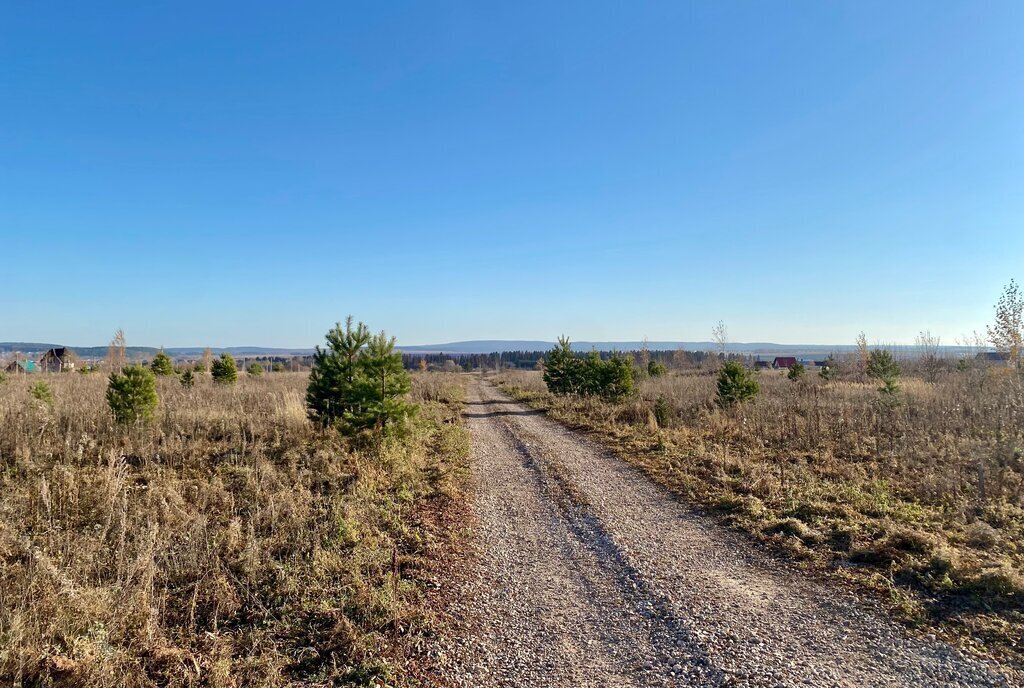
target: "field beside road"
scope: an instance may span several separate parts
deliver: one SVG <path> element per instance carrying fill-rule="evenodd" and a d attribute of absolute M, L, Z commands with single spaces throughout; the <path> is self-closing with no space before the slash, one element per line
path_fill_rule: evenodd
<path fill-rule="evenodd" d="M 828 573 L 871 591 L 908 623 L 950 637 L 982 654 L 992 653 L 1019 664 L 1024 656 L 1020 641 L 1024 626 L 1024 393 L 1019 379 L 1005 368 L 947 370 L 935 383 L 907 375 L 900 382 L 900 396 L 896 405 L 879 394 L 877 382 L 824 381 L 814 375 L 793 382 L 776 370 L 759 374 L 761 392 L 754 401 L 723 410 L 715 404 L 715 375 L 705 371 L 671 371 L 667 376 L 642 379 L 637 394 L 618 403 L 592 397 L 549 395 L 539 372 L 504 372 L 495 379 L 508 393 L 570 426 L 585 430 L 690 505 L 745 533 L 805 567 Z"/>
<path fill-rule="evenodd" d="M 305 411 L 306 374 L 278 373 L 241 378 L 235 386 L 215 385 L 204 375 L 189 389 L 173 378 L 159 379 L 160 406 L 152 423 L 126 428 L 115 425 L 104 398 L 107 379 L 98 373 L 9 377 L 0 387 L 0 684 L 27 686 L 163 686 L 404 685 L 414 683 L 419 639 L 432 631 L 422 583 L 431 578 L 434 555 L 450 546 L 444 514 L 461 501 L 469 442 L 459 420 L 463 386 L 456 375 L 415 376 L 412 397 L 421 407 L 406 436 L 374 442 L 351 442 L 311 426 Z M 37 382 L 45 382 L 50 395 L 30 391 Z"/>

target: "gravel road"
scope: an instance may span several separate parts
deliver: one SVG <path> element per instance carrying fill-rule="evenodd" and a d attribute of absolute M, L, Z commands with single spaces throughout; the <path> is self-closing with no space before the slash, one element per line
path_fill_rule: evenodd
<path fill-rule="evenodd" d="M 483 380 L 471 387 L 466 414 L 473 441 L 475 559 L 450 604 L 455 636 L 443 650 L 445 680 L 457 686 L 583 687 L 588 686 L 1017 686 L 1003 668 L 968 657 L 941 641 L 913 638 L 869 604 L 809 578 L 762 553 L 741 538 L 692 513 L 637 471 L 590 441 L 511 400 Z"/>

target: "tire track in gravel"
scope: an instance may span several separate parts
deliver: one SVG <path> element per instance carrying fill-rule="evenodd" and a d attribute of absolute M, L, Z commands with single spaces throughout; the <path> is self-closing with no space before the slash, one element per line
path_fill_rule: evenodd
<path fill-rule="evenodd" d="M 941 641 L 912 638 L 875 607 L 808 578 L 756 550 L 751 544 L 690 512 L 637 471 L 592 442 L 509 399 L 486 382 L 472 386 L 465 417 L 473 439 L 475 558 L 468 576 L 453 593 L 450 613 L 456 620 L 454 640 L 443 650 L 445 680 L 460 686 L 553 686 L 902 686 L 911 685 L 1012 686 L 1021 679 L 1007 669 L 968 657 Z"/>

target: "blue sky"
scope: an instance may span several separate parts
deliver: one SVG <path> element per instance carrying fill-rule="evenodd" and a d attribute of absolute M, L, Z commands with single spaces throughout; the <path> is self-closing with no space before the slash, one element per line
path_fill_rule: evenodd
<path fill-rule="evenodd" d="M 131 345 L 313 345 L 333 322 L 350 313 L 410 344 L 481 338 L 534 338 L 704 340 L 720 318 L 735 342 L 848 343 L 863 329 L 870 341 L 907 342 L 927 328 L 948 342 L 987 323 L 1002 285 L 1024 275 L 1024 8 L 1018 2 L 642 3 L 188 3 L 4 3 L 0 12 L 0 237 L 5 247 L 0 289 L 9 305 L 0 316 L 0 340 L 41 340 L 83 345 L 103 343 L 121 326 Z"/>

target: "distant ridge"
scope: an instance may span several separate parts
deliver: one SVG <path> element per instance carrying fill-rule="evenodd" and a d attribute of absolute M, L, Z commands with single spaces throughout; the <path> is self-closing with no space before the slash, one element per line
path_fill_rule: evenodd
<path fill-rule="evenodd" d="M 554 341 L 534 340 L 469 340 L 427 345 L 401 345 L 396 348 L 405 353 L 483 354 L 516 351 L 547 351 L 555 345 Z M 826 356 L 831 353 L 839 354 L 854 351 L 856 346 L 848 344 L 782 344 L 767 342 L 732 342 L 725 347 L 728 353 L 769 356 L 785 354 L 797 354 L 809 356 Z M 80 347 L 71 345 L 31 342 L 0 342 L 0 355 L 16 351 L 30 355 L 40 353 L 54 347 L 69 346 L 80 356 L 86 358 L 103 358 L 107 352 L 107 346 Z M 214 354 L 228 352 L 235 356 L 305 356 L 313 354 L 314 348 L 291 348 L 248 346 L 210 347 Z M 641 349 L 645 342 L 624 340 L 620 341 L 573 341 L 572 346 L 575 351 L 600 350 L 634 351 Z M 718 344 L 708 341 L 650 341 L 645 343 L 649 350 L 656 351 L 683 349 L 689 351 L 717 351 Z M 207 347 L 165 347 L 165 351 L 175 358 L 198 358 Z M 129 346 L 126 351 L 130 357 L 141 358 L 155 355 L 160 347 Z M 944 346 L 940 349 L 947 354 L 961 354 L 970 350 L 956 346 Z M 884 345 L 892 350 L 911 352 L 916 348 L 911 345 Z"/>

